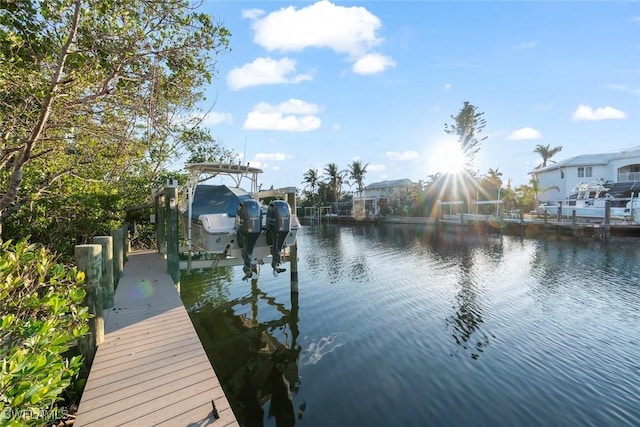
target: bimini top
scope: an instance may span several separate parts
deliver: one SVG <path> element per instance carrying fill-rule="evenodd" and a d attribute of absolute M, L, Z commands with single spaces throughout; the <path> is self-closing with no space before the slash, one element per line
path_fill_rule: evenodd
<path fill-rule="evenodd" d="M 243 178 L 247 178 L 250 182 L 250 186 L 249 191 L 254 192 L 258 192 L 258 175 L 264 172 L 261 169 L 249 166 L 249 164 L 243 165 L 239 163 L 220 163 L 207 162 L 203 163 L 192 163 L 185 166 L 189 174 L 189 186 L 192 187 L 199 183 L 220 175 L 228 177 L 234 182 L 236 187 L 242 187 L 242 182 Z"/>
<path fill-rule="evenodd" d="M 251 200 L 250 195 L 245 190 L 224 185 L 197 185 L 194 192 L 192 207 L 192 219 L 197 219 L 200 215 L 226 213 L 230 217 L 235 217 L 238 206 L 242 201 Z M 189 214 L 187 209 L 182 213 L 187 218 Z"/>

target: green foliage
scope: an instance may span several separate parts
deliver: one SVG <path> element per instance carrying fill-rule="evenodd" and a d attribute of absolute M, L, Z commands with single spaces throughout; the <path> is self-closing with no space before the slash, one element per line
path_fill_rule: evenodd
<path fill-rule="evenodd" d="M 558 146 L 551 148 L 549 144 L 545 145 L 537 144 L 533 152 L 539 154 L 542 158 L 542 162 L 538 165 L 537 165 L 535 169 L 546 167 L 548 162 L 556 162 L 550 159 L 562 150 L 562 146 Z"/>
<path fill-rule="evenodd" d="M 88 311 L 82 304 L 85 294 L 82 284 L 84 280 L 84 274 L 76 269 L 68 269 L 62 264 L 56 263 L 55 257 L 45 249 L 22 240 L 14 244 L 10 241 L 4 242 L 0 256 L 0 299 L 3 303 L 0 313 L 0 357 L 2 361 L 0 380 L 0 414 L 13 414 L 14 418 L 9 425 L 43 425 L 43 418 L 63 410 L 55 407 L 61 395 L 76 377 L 82 364 L 81 356 L 66 358 L 65 354 L 73 342 L 88 333 Z"/>
<path fill-rule="evenodd" d="M 140 194 L 133 190 L 130 193 L 131 198 L 127 199 L 118 188 L 101 181 L 87 182 L 72 176 L 68 176 L 60 179 L 56 186 L 55 194 L 34 195 L 32 202 L 18 210 L 13 216 L 13 220 L 4 224 L 3 235 L 8 238 L 30 235 L 33 242 L 37 242 L 60 254 L 65 259 L 71 259 L 74 245 L 89 243 L 91 238 L 96 235 L 109 235 L 111 229 L 119 228 L 123 220 L 125 206 L 136 195 L 144 200 L 149 196 L 145 194 Z"/>
<path fill-rule="evenodd" d="M 348 174 L 349 177 L 356 186 L 359 193 L 362 193 L 364 188 L 364 178 L 366 174 L 367 170 L 368 163 L 363 166 L 361 160 L 354 160 L 349 166 Z"/>
<path fill-rule="evenodd" d="M 215 77 L 217 56 L 228 50 L 230 33 L 187 0 L 123 1 L 101 0 L 13 0 L 0 7 L 0 169 L 0 223 L 5 240 L 32 234 L 37 241 L 48 236 L 42 232 L 53 226 L 50 240 L 72 246 L 83 241 L 97 230 L 108 231 L 110 221 L 123 219 L 122 207 L 146 203 L 163 175 L 190 143 L 207 141 L 210 150 L 215 150 L 216 143 L 187 119 L 197 114 L 196 107 L 204 98 L 203 88 Z M 34 225 L 35 232 L 26 233 L 25 227 Z"/>
<path fill-rule="evenodd" d="M 480 143 L 488 137 L 479 138 L 479 135 L 486 126 L 486 120 L 482 117 L 485 113 L 477 111 L 477 107 L 465 101 L 459 113 L 455 116 L 450 116 L 453 120 L 453 124 L 445 124 L 445 132 L 449 134 L 457 136 L 464 159 L 466 172 L 474 175 L 474 166 L 475 158 L 480 148 Z"/>
<path fill-rule="evenodd" d="M 324 172 L 326 181 L 325 181 L 331 191 L 332 199 L 328 200 L 334 202 L 339 201 L 345 179 L 347 172 L 344 170 L 339 170 L 337 164 L 333 163 L 330 163 L 325 167 Z M 321 200 L 326 200 L 323 199 L 321 194 Z"/>

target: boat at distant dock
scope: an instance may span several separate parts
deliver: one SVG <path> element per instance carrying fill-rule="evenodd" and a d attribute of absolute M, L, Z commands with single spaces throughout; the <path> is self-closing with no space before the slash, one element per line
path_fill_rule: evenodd
<path fill-rule="evenodd" d="M 235 259 L 243 268 L 246 278 L 257 277 L 258 265 L 262 264 L 270 257 L 274 275 L 285 271 L 281 266 L 283 249 L 294 244 L 300 223 L 285 200 L 273 200 L 267 205 L 261 203 L 257 180 L 262 170 L 248 165 L 229 163 L 197 163 L 186 165 L 190 177 L 186 190 L 186 196 L 180 205 L 183 228 L 189 246 L 195 250 L 212 254 L 218 259 Z M 201 183 L 217 176 L 225 176 L 233 180 L 233 185 L 214 185 Z M 244 177 L 250 182 L 249 192 L 240 186 Z"/>
<path fill-rule="evenodd" d="M 595 183 L 582 183 L 576 187 L 566 200 L 562 201 L 557 205 L 544 205 L 540 207 L 552 215 L 557 215 L 560 210 L 561 217 L 571 217 L 574 211 L 577 218 L 600 219 L 605 220 L 606 203 L 610 203 L 610 220 L 615 221 L 621 221 L 631 223 L 640 224 L 640 201 L 638 197 L 640 190 L 640 182 L 622 182 L 618 183 L 606 182 L 597 182 Z"/>

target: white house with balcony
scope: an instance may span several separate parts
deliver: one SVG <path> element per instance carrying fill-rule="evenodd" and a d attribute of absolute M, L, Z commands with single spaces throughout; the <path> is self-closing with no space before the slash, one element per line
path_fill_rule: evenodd
<path fill-rule="evenodd" d="M 387 203 L 392 196 L 397 195 L 402 192 L 409 192 L 415 184 L 409 179 L 399 179 L 395 180 L 387 180 L 373 183 L 366 186 L 361 193 L 357 191 L 353 193 L 353 208 L 352 212 L 354 217 L 359 219 L 368 218 L 375 218 L 380 216 L 380 203 Z"/>
<path fill-rule="evenodd" d="M 537 178 L 540 189 L 556 186 L 559 190 L 551 189 L 539 195 L 538 199 L 543 202 L 555 202 L 566 199 L 580 183 L 604 182 L 609 181 L 616 183 L 625 182 L 640 181 L 640 146 L 621 151 L 607 153 L 579 155 L 532 171 L 529 173 Z"/>

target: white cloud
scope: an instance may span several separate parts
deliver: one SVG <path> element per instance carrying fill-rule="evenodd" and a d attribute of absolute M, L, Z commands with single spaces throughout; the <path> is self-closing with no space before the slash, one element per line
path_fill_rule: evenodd
<path fill-rule="evenodd" d="M 242 129 L 257 130 L 269 130 L 284 131 L 301 132 L 314 130 L 319 128 L 321 124 L 321 120 L 315 115 L 319 109 L 317 105 L 309 103 L 305 101 L 292 98 L 278 105 L 273 105 L 263 102 L 259 103 L 248 114 Z"/>
<path fill-rule="evenodd" d="M 276 153 L 258 153 L 254 156 L 252 161 L 283 161 L 289 158 L 291 158 L 291 156 L 284 153 L 278 152 L 274 152 Z"/>
<path fill-rule="evenodd" d="M 451 83 L 445 83 L 443 89 L 444 87 L 444 91 L 447 92 L 451 90 L 453 86 Z"/>
<path fill-rule="evenodd" d="M 386 155 L 390 160 L 397 161 L 415 160 L 420 158 L 420 156 L 418 152 L 411 150 L 407 151 L 401 152 L 387 152 Z"/>
<path fill-rule="evenodd" d="M 376 36 L 376 32 L 382 25 L 378 18 L 363 7 L 345 7 L 336 5 L 328 1 L 321 1 L 314 4 L 298 9 L 292 6 L 287 7 L 271 13 L 259 19 L 253 18 L 252 28 L 255 32 L 254 37 L 255 42 L 270 51 L 276 50 L 283 51 L 300 51 L 310 47 L 327 47 L 339 53 L 347 53 L 355 57 L 359 57 L 365 53 L 372 47 L 378 44 L 383 40 Z"/>
<path fill-rule="evenodd" d="M 334 131 L 336 131 L 340 130 L 342 126 L 341 125 L 340 123 L 335 123 L 337 124 L 332 125 L 331 129 Z"/>
<path fill-rule="evenodd" d="M 382 55 L 374 53 L 369 53 L 357 60 L 353 65 L 352 69 L 355 73 L 360 74 L 373 74 L 378 73 L 384 71 L 388 67 L 395 67 L 396 63 L 389 57 Z"/>
<path fill-rule="evenodd" d="M 382 171 L 386 169 L 386 166 L 381 164 L 369 164 L 367 167 L 367 171 L 370 172 L 378 172 Z"/>
<path fill-rule="evenodd" d="M 254 32 L 254 42 L 269 51 L 290 52 L 298 52 L 308 48 L 328 48 L 339 54 L 345 54 L 350 61 L 354 61 L 353 71 L 362 74 L 370 74 L 379 72 L 396 63 L 390 58 L 370 51 L 384 40 L 376 34 L 382 26 L 381 20 L 362 6 L 340 6 L 324 0 L 298 9 L 291 5 L 265 15 L 254 10 L 244 12 L 243 16 L 252 20 L 252 28 Z"/>
<path fill-rule="evenodd" d="M 594 109 L 587 105 L 579 105 L 576 111 L 573 113 L 572 118 L 575 121 L 589 121 L 613 119 L 623 119 L 627 118 L 626 113 L 609 106 Z"/>
<path fill-rule="evenodd" d="M 252 62 L 233 69 L 227 75 L 227 84 L 232 90 L 236 90 L 253 86 L 272 84 L 297 83 L 312 79 L 312 74 L 295 74 L 296 70 L 296 61 L 285 57 L 279 60 L 275 60 L 269 57 L 265 58 L 257 58 Z"/>
<path fill-rule="evenodd" d="M 242 15 L 241 15 L 243 19 L 247 19 L 254 20 L 265 14 L 265 10 L 254 8 L 256 9 L 246 9 L 242 10 Z"/>
<path fill-rule="evenodd" d="M 542 134 L 537 130 L 533 128 L 527 127 L 522 128 L 513 131 L 508 135 L 506 139 L 511 140 L 531 140 L 542 139 Z"/>

